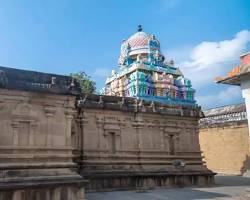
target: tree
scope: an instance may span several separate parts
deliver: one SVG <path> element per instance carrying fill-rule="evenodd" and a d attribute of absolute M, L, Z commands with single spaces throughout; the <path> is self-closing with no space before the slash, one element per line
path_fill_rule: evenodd
<path fill-rule="evenodd" d="M 92 78 L 85 73 L 86 72 L 81 71 L 77 73 L 71 73 L 70 76 L 74 78 L 79 84 L 81 89 L 81 93 L 84 94 L 91 94 L 95 93 L 96 89 L 96 83 L 89 78 Z"/>

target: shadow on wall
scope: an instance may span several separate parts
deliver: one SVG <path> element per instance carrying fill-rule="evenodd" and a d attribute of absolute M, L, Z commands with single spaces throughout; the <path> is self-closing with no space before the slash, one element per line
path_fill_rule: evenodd
<path fill-rule="evenodd" d="M 237 175 L 241 175 L 245 173 L 247 169 L 250 169 L 249 158 L 245 157 L 248 155 L 249 148 L 248 145 L 248 126 L 246 120 L 243 120 L 238 122 L 238 121 L 218 123 L 214 124 L 200 125 L 200 142 L 202 153 L 203 151 L 204 160 L 209 168 L 214 171 L 219 173 L 231 175 L 233 174 Z M 226 116 L 216 115 L 216 118 L 228 117 L 229 118 L 233 116 L 230 114 L 226 114 Z M 234 115 L 243 115 L 242 111 L 241 113 L 234 113 Z"/>
<path fill-rule="evenodd" d="M 241 169 L 241 174 L 244 176 L 250 177 L 250 158 L 247 154 L 246 157 L 246 158 L 244 162 L 243 161 L 243 165 Z"/>

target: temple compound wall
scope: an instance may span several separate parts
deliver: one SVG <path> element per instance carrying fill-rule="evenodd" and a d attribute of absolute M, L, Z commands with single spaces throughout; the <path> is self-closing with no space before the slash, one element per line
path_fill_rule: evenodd
<path fill-rule="evenodd" d="M 75 98 L 74 87 L 70 88 L 71 80 L 69 77 L 33 72 L 0 67 L 0 134 L 0 200 L 37 200 L 41 199 L 48 200 L 59 200 L 63 199 L 84 200 L 84 186 L 86 182 L 77 172 L 77 164 L 73 162 L 72 158 L 71 129 L 71 124 L 75 110 Z"/>
<path fill-rule="evenodd" d="M 232 105 L 218 108 L 211 109 L 204 112 L 206 117 L 200 120 L 200 135 L 199 133 L 200 144 L 207 167 L 215 172 L 225 174 L 231 174 L 240 175 L 244 174 L 249 167 L 249 140 L 248 129 L 247 116 L 246 111 L 245 104 L 240 104 L 236 105 Z"/>
<path fill-rule="evenodd" d="M 198 120 L 202 115 L 200 108 L 196 107 L 171 106 L 153 102 L 147 102 L 133 98 L 105 96 L 88 96 L 83 99 L 78 101 L 78 105 L 81 115 L 76 124 L 74 129 L 79 131 L 78 139 L 73 138 L 73 141 L 79 141 L 75 145 L 78 149 L 78 158 L 76 152 L 76 159 L 81 167 L 80 173 L 84 178 L 89 180 L 88 190 L 103 190 L 113 188 L 120 189 L 143 188 L 151 188 L 163 186 L 207 185 L 213 183 L 213 173 L 207 169 L 202 160 L 199 142 Z M 83 154 L 81 159 L 80 156 L 81 150 Z"/>

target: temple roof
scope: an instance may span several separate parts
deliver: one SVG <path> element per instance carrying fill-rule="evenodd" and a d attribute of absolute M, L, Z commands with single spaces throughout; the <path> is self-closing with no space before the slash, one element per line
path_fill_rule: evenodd
<path fill-rule="evenodd" d="M 207 110 L 203 111 L 205 117 L 199 120 L 199 124 L 200 128 L 204 128 L 220 126 L 229 125 L 236 122 L 237 124 L 242 123 L 247 123 L 247 117 L 246 108 L 244 103 L 240 103 L 242 104 L 237 104 L 224 106 L 222 107 L 214 108 Z"/>
<path fill-rule="evenodd" d="M 0 65 L 0 88 L 12 90 L 17 90 L 37 92 L 41 92 L 59 94 L 72 95 L 79 94 L 81 90 L 77 82 L 70 77 L 71 76 L 66 76 L 54 74 L 45 73 L 26 70 L 23 70 L 6 67 L 1 67 Z"/>
<path fill-rule="evenodd" d="M 137 32 L 131 36 L 130 37 L 127 41 L 127 42 L 130 46 L 132 48 L 144 46 L 147 46 L 148 45 L 149 37 L 147 36 L 150 36 L 146 33 L 141 31 L 142 32 Z"/>
<path fill-rule="evenodd" d="M 161 52 L 160 43 L 154 35 L 143 32 L 142 27 L 138 26 L 138 31 L 122 43 L 120 56 L 118 61 L 119 67 L 116 73 L 113 69 L 110 76 L 106 79 L 105 86 L 101 91 L 102 94 L 126 97 L 135 97 L 142 100 L 159 102 L 165 104 L 176 105 L 197 106 L 194 97 L 195 90 L 192 87 L 191 81 L 183 76 L 183 75 L 178 67 L 176 67 L 173 60 L 167 60 Z"/>
<path fill-rule="evenodd" d="M 179 68 L 175 67 L 173 60 L 166 60 L 164 56 L 161 52 L 159 40 L 153 35 L 148 33 L 144 32 L 141 25 L 139 25 L 136 33 L 130 36 L 127 40 L 123 40 L 121 47 L 121 52 L 119 58 L 118 63 L 121 68 L 122 69 L 117 72 L 114 71 L 106 80 L 106 84 L 111 82 L 115 79 L 117 79 L 127 74 L 135 71 L 138 69 L 165 73 L 179 76 L 183 76 L 183 75 Z M 149 58 L 151 54 L 151 61 Z"/>
<path fill-rule="evenodd" d="M 229 105 L 221 107 L 214 108 L 206 110 L 203 111 L 205 116 L 205 117 L 209 117 L 219 115 L 229 114 L 234 113 L 245 112 L 246 110 L 246 108 L 244 103 L 240 103 L 242 104 L 237 104 Z"/>
<path fill-rule="evenodd" d="M 85 95 L 85 97 L 77 102 L 77 107 L 82 108 L 91 108 L 115 110 L 129 112 L 152 113 L 156 113 L 166 115 L 166 114 L 171 115 L 186 117 L 204 117 L 200 107 L 198 106 L 192 105 L 194 106 L 187 105 L 173 104 L 169 104 L 158 102 L 129 97 L 112 96 L 106 95 L 101 95 L 92 94 L 88 95 Z"/>
<path fill-rule="evenodd" d="M 141 25 L 139 25 L 137 31 L 137 32 L 130 36 L 127 40 L 123 40 L 122 44 L 121 45 L 121 51 L 118 63 L 122 66 L 124 62 L 124 58 L 127 56 L 136 56 L 140 54 L 149 54 L 152 50 L 152 49 L 159 52 L 159 56 L 165 57 L 162 54 L 161 56 L 160 48 L 160 44 L 159 40 L 157 40 L 155 36 L 151 34 L 149 34 L 143 31 Z"/>
<path fill-rule="evenodd" d="M 128 74 L 137 70 L 138 69 L 146 70 L 151 71 L 160 72 L 164 72 L 168 74 L 178 75 L 179 76 L 183 76 L 183 75 L 179 68 L 169 67 L 165 68 L 161 68 L 150 65 L 148 65 L 140 63 L 135 63 L 137 64 L 131 64 L 133 65 L 129 68 L 124 69 L 121 71 L 117 73 L 111 77 L 107 78 L 105 84 L 106 82 L 106 84 L 111 82 L 115 79 L 120 79 L 118 78 L 122 77 L 126 74 Z"/>
<path fill-rule="evenodd" d="M 241 64 L 237 66 L 232 69 L 227 75 L 226 77 L 216 77 L 215 80 L 218 83 L 234 85 L 239 85 L 241 84 L 241 80 L 245 78 L 245 77 L 250 75 L 250 52 L 249 52 L 240 56 Z"/>

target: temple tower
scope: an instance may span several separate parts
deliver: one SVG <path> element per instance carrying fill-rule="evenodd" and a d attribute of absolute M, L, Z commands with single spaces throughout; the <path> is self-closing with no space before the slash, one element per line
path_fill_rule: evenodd
<path fill-rule="evenodd" d="M 160 42 L 154 35 L 143 32 L 141 25 L 139 24 L 137 32 L 126 40 L 123 40 L 121 47 L 121 51 L 118 62 L 119 69 L 117 73 L 114 69 L 109 77 L 107 78 L 105 87 L 103 91 L 104 95 L 112 95 L 126 97 L 137 97 L 141 99 L 155 101 L 165 103 L 188 105 L 195 105 L 194 95 L 195 91 L 192 87 L 190 79 L 185 78 L 179 68 L 175 66 L 174 61 L 166 59 L 161 50 Z"/>

